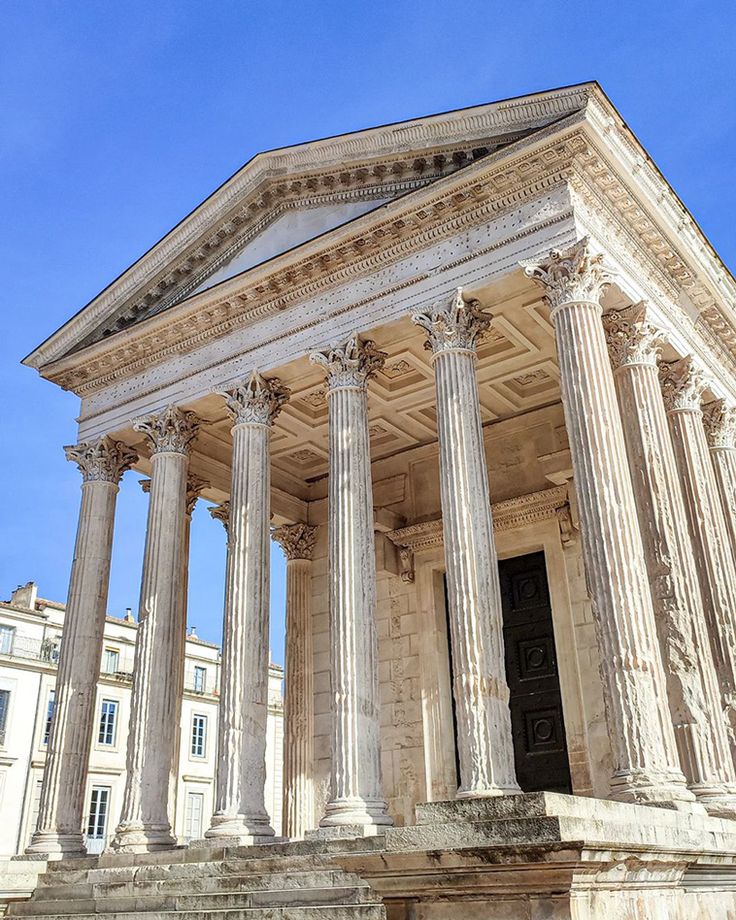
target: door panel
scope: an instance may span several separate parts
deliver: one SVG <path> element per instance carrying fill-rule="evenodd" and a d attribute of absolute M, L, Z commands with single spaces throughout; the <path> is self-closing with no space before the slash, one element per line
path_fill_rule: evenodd
<path fill-rule="evenodd" d="M 571 793 L 571 785 L 551 610 L 544 552 L 499 561 L 503 616 L 503 626 L 507 680 L 510 692 L 510 705 L 517 778 L 523 791 L 550 791 Z"/>

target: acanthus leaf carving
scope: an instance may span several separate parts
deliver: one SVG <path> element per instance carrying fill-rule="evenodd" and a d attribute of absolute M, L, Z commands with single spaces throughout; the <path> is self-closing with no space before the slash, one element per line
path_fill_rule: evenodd
<path fill-rule="evenodd" d="M 240 382 L 228 389 L 217 391 L 225 398 L 227 410 L 236 424 L 250 424 L 271 425 L 290 396 L 290 390 L 282 384 L 279 378 L 265 378 L 255 369 L 248 379 Z"/>
<path fill-rule="evenodd" d="M 586 236 L 565 250 L 552 250 L 547 257 L 540 260 L 525 260 L 520 263 L 526 275 L 540 285 L 553 312 L 567 304 L 585 302 L 600 305 L 600 300 L 605 290 L 611 284 L 611 279 L 603 264 L 603 255 L 591 253 L 589 237 Z"/>
<path fill-rule="evenodd" d="M 707 384 L 703 371 L 696 365 L 693 356 L 689 355 L 674 361 L 660 363 L 659 367 L 660 379 L 664 401 L 668 412 L 679 411 L 701 411 L 701 404 L 702 394 Z"/>
<path fill-rule="evenodd" d="M 200 420 L 195 413 L 170 404 L 166 409 L 156 414 L 136 419 L 133 423 L 133 429 L 146 435 L 153 454 L 169 452 L 188 454 L 192 444 L 198 433 L 200 426 Z"/>
<path fill-rule="evenodd" d="M 123 474 L 138 460 L 137 452 L 121 441 L 105 436 L 94 442 L 83 442 L 77 445 L 64 446 L 64 451 L 67 459 L 76 463 L 83 477 L 83 482 L 102 481 L 118 484 Z"/>
<path fill-rule="evenodd" d="M 209 512 L 212 518 L 221 522 L 226 532 L 228 533 L 230 512 L 230 502 L 226 500 L 219 504 L 210 507 Z"/>
<path fill-rule="evenodd" d="M 490 327 L 492 317 L 482 311 L 478 300 L 464 297 L 462 288 L 458 287 L 452 298 L 446 304 L 437 304 L 427 313 L 417 313 L 412 316 L 412 322 L 424 329 L 427 335 L 424 347 L 436 354 L 447 350 L 460 350 L 471 351 L 475 349 L 478 342 Z"/>
<path fill-rule="evenodd" d="M 614 369 L 627 365 L 640 364 L 657 365 L 662 346 L 667 340 L 666 333 L 648 320 L 647 304 L 638 303 L 620 310 L 612 310 L 605 313 L 602 318 L 609 353 Z"/>
<path fill-rule="evenodd" d="M 327 376 L 328 388 L 332 390 L 345 387 L 358 388 L 365 388 L 369 380 L 377 374 L 384 365 L 387 354 L 379 350 L 373 340 L 361 340 L 357 334 L 353 334 L 343 343 L 334 345 L 323 351 L 316 351 L 310 355 L 310 361 L 324 368 Z"/>
<path fill-rule="evenodd" d="M 728 404 L 725 399 L 718 399 L 703 405 L 703 420 L 709 445 L 713 449 L 736 449 L 736 407 Z"/>
<path fill-rule="evenodd" d="M 301 523 L 283 525 L 272 529 L 271 536 L 282 547 L 287 561 L 299 559 L 312 560 L 317 531 L 317 527 Z"/>

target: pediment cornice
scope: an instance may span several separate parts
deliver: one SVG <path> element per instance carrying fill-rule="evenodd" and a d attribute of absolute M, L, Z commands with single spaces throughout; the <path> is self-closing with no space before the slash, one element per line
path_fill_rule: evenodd
<path fill-rule="evenodd" d="M 536 129 L 584 107 L 593 84 L 576 86 L 312 142 L 256 155 L 158 243 L 25 360 L 36 368 L 59 359 L 71 350 L 93 343 L 103 327 L 112 335 L 181 301 L 268 223 L 289 209 L 363 198 L 382 198 L 399 195 L 461 169 L 469 162 Z"/>
<path fill-rule="evenodd" d="M 562 183 L 569 183 L 575 194 L 587 196 L 586 206 L 606 212 L 628 236 L 628 248 L 637 255 L 637 264 L 675 304 L 682 293 L 701 311 L 695 324 L 701 336 L 723 360 L 736 361 L 736 285 L 688 213 L 630 133 L 602 92 L 597 89 L 584 112 L 578 112 L 491 153 L 446 177 L 439 178 L 382 207 L 274 259 L 192 297 L 112 337 L 41 369 L 44 376 L 84 396 L 178 353 L 186 353 L 215 338 L 371 272 L 515 207 Z"/>

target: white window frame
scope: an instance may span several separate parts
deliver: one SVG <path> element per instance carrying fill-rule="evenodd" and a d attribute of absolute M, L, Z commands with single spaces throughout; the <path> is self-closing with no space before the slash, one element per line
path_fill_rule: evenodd
<path fill-rule="evenodd" d="M 192 718 L 190 737 L 190 757 L 194 759 L 201 760 L 206 759 L 207 753 L 208 717 L 205 713 L 193 713 Z"/>
<path fill-rule="evenodd" d="M 5 624 L 0 624 L 0 654 L 12 655 L 16 632 L 16 627 Z"/>
<path fill-rule="evenodd" d="M 12 690 L 6 687 L 0 689 L 0 694 L 6 694 L 6 702 L 4 707 L 3 720 L 1 725 L 0 723 L 0 747 L 5 747 L 6 739 L 10 721 L 10 713 L 12 697 Z"/>
<path fill-rule="evenodd" d="M 116 743 L 119 709 L 120 711 L 120 704 L 119 700 L 106 697 L 101 700 L 98 727 L 97 742 L 98 746 L 105 748 L 114 747 Z M 110 718 L 110 706 L 113 706 L 112 715 L 112 720 Z M 109 722 L 112 721 L 112 730 L 110 731 Z M 106 740 L 109 735 L 111 740 Z M 106 705 L 108 708 L 106 712 Z"/>
<path fill-rule="evenodd" d="M 207 676 L 207 668 L 201 665 L 195 665 L 193 671 L 193 692 L 204 694 L 206 692 Z M 200 682 L 199 678 L 201 678 L 201 687 Z"/>
<path fill-rule="evenodd" d="M 55 694 L 55 690 L 53 687 L 49 692 L 47 699 L 46 713 L 43 725 L 42 746 L 47 746 L 50 738 L 51 724 L 56 705 Z"/>
<path fill-rule="evenodd" d="M 113 674 L 119 671 L 120 659 L 120 650 L 112 647 L 105 647 L 103 653 L 102 673 L 107 674 Z M 114 658 L 115 665 L 114 669 L 110 667 L 108 661 L 110 657 Z"/>
<path fill-rule="evenodd" d="M 88 841 L 106 840 L 112 794 L 112 786 L 100 784 L 93 784 L 90 790 L 90 796 L 87 814 L 86 837 Z M 92 826 L 92 832 L 89 831 Z"/>
<path fill-rule="evenodd" d="M 185 840 L 187 843 L 193 839 L 200 839 L 203 835 L 204 801 L 204 793 L 188 791 L 186 797 L 184 830 Z M 199 810 L 197 818 L 197 825 L 194 826 L 195 801 Z"/>

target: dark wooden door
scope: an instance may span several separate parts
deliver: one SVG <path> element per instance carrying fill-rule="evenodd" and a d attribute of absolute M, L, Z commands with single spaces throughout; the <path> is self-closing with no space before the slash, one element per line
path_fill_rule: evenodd
<path fill-rule="evenodd" d="M 571 785 L 552 619 L 544 552 L 499 561 L 499 570 L 502 600 L 506 671 L 510 692 L 510 705 L 517 778 L 523 792 L 548 791 L 571 793 Z"/>

